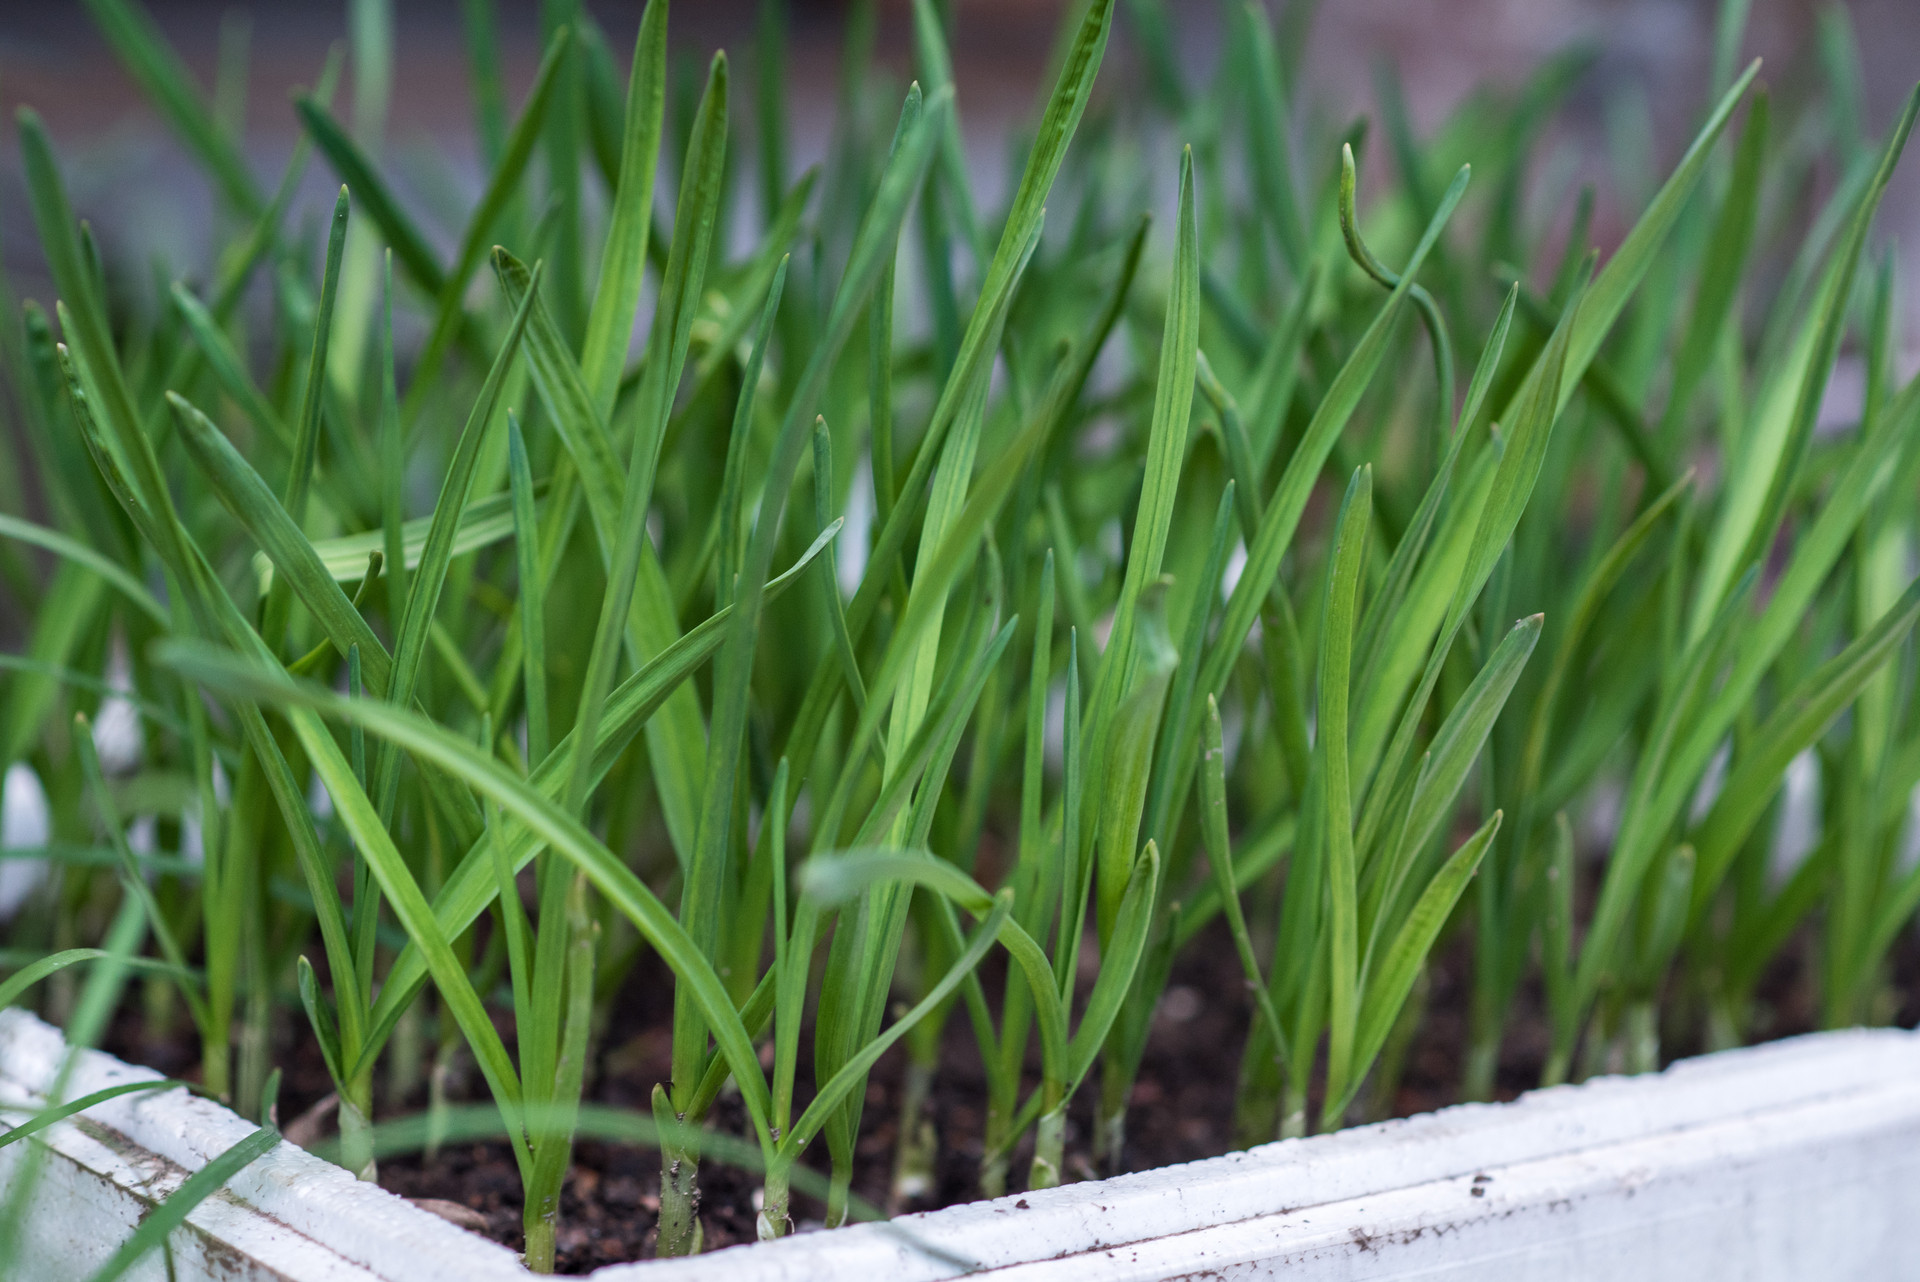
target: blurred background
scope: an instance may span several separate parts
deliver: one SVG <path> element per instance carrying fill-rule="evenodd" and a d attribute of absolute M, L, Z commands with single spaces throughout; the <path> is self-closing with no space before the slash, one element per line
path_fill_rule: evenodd
<path fill-rule="evenodd" d="M 1550 135 L 1550 163 L 1535 168 L 1538 207 L 1569 203 L 1573 181 L 1594 181 L 1599 193 L 1594 237 L 1604 248 L 1615 242 L 1648 194 L 1618 180 L 1642 158 L 1663 174 L 1691 134 L 1706 103 L 1716 0 L 1320 0 L 1304 28 L 1303 99 L 1338 122 L 1374 111 L 1381 68 L 1397 68 L 1416 129 L 1431 132 L 1479 86 L 1515 89 L 1550 56 L 1577 48 L 1589 58 Z M 81 214 L 93 220 L 110 255 L 185 275 L 202 269 L 213 232 L 211 192 L 77 3 L 0 2 L 0 104 L 39 109 L 60 148 Z M 146 0 L 149 11 L 203 85 L 215 86 L 223 51 L 246 50 L 245 92 L 229 92 L 224 109 L 243 115 L 247 152 L 263 175 L 276 171 L 297 134 L 288 89 L 311 83 L 330 44 L 348 38 L 345 1 Z M 1862 70 L 1860 101 L 1845 105 L 1868 138 L 1884 130 L 1920 68 L 1920 0 L 1754 0 L 1741 61 L 1759 55 L 1775 92 L 1820 92 L 1842 42 L 1852 41 Z M 396 73 L 384 131 L 386 156 L 418 192 L 479 189 L 480 171 L 459 0 L 396 0 Z M 953 45 L 961 113 L 982 196 L 990 202 L 1006 188 L 1005 138 L 1030 115 L 1066 0 L 950 0 L 957 17 Z M 851 0 L 788 0 L 788 128 L 796 167 L 822 158 L 828 150 Z M 1205 77 L 1220 55 L 1223 0 L 1167 0 L 1170 31 L 1143 34 L 1135 7 L 1123 2 L 1099 92 L 1114 95 L 1151 87 L 1155 51 L 1163 42 L 1188 80 Z M 690 66 L 722 47 L 749 76 L 760 0 L 678 0 L 671 36 Z M 0 158 L 0 253 L 23 293 L 40 283 L 11 136 Z M 513 109 L 532 76 L 540 47 L 540 3 L 510 0 L 498 5 Z M 1897 170 L 1881 216 L 1881 231 L 1898 239 L 1908 269 L 1920 267 L 1920 165 Z M 911 72 L 910 0 L 878 0 L 877 63 L 902 84 Z M 588 7 L 624 58 L 640 18 L 641 0 L 591 0 Z M 310 167 L 307 198 L 316 210 L 331 186 L 324 165 Z M 1920 291 L 1907 291 L 1908 333 L 1920 333 Z M 352 102 L 351 70 L 338 102 Z"/>

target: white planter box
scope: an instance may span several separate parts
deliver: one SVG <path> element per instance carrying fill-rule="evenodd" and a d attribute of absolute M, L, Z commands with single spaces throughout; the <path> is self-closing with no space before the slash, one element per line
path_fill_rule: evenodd
<path fill-rule="evenodd" d="M 1001 1280 L 1234 1278 L 1605 1279 L 1920 1279 L 1920 1036 L 1892 1030 L 1819 1035 L 1687 1061 L 1662 1074 L 1537 1092 L 1511 1105 L 1467 1106 L 1172 1168 L 675 1261 L 612 1266 L 593 1275 L 604 1282 L 762 1282 L 869 1278 L 913 1282 L 990 1269 Z M 176 1279 L 487 1279 L 525 1275 L 509 1254 L 283 1143 L 195 1213 L 174 1239 Z M 110 1253 L 149 1204 L 252 1128 L 225 1110 L 177 1091 L 117 1100 L 43 1135 L 51 1152 L 30 1219 L 36 1278 L 83 1277 Z M 20 1011 L 0 1012 L 0 1098 L 29 1098 L 51 1081 L 61 1050 L 57 1032 Z M 71 1093 L 152 1074 L 89 1053 Z M 23 1145 L 0 1151 L 0 1191 L 8 1185 Z M 158 1258 L 145 1276 L 167 1276 Z"/>

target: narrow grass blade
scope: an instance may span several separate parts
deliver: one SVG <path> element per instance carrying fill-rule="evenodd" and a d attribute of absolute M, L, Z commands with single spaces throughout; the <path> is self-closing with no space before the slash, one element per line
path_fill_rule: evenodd
<path fill-rule="evenodd" d="M 1458 794 L 1538 642 L 1545 616 L 1534 615 L 1515 623 L 1441 725 L 1423 759 L 1407 811 L 1393 845 L 1372 868 L 1363 927 L 1366 933 L 1366 958 L 1369 965 L 1391 924 L 1388 916 L 1421 852 L 1441 833 L 1446 820 L 1452 815 Z"/>
<path fill-rule="evenodd" d="M 1201 814 L 1202 835 L 1220 898 L 1249 989 L 1253 992 L 1258 1013 L 1267 1021 L 1269 1035 L 1273 1037 L 1282 1063 L 1288 1058 L 1284 1028 L 1274 1007 L 1271 994 L 1255 954 L 1242 911 L 1229 837 L 1225 777 L 1225 749 L 1217 705 L 1212 695 L 1208 696 L 1200 779 L 1203 792 Z"/>
<path fill-rule="evenodd" d="M 1479 507 L 1465 562 L 1453 590 L 1446 616 L 1419 684 L 1405 708 L 1369 790 L 1361 826 L 1362 846 L 1368 849 L 1386 822 L 1387 808 L 1409 768 L 1415 733 L 1453 642 L 1511 539 L 1539 478 L 1561 405 L 1562 375 L 1568 367 L 1570 345 L 1586 295 L 1577 291 L 1566 307 L 1551 339 L 1538 357 L 1523 389 L 1529 394 L 1517 404 L 1510 437 L 1503 443 L 1484 505 Z"/>
<path fill-rule="evenodd" d="M 820 1089 L 779 1145 L 783 1155 L 797 1154 L 816 1136 L 831 1114 L 855 1088 L 863 1083 L 871 1067 L 894 1043 L 935 1010 L 939 1009 L 984 957 L 1012 916 L 1012 894 L 1005 890 L 995 897 L 992 907 L 964 949 L 938 982 L 929 987 L 922 1000 L 850 1057 Z"/>
<path fill-rule="evenodd" d="M 282 503 L 295 527 L 303 526 L 319 439 L 332 321 L 349 217 L 348 189 L 342 186 L 337 197 L 329 227 L 328 242 L 300 410 L 296 421 L 292 460 Z M 273 625 L 269 624 L 268 645 L 279 644 Z"/>
<path fill-rule="evenodd" d="M 123 567 L 91 548 L 64 534 L 16 517 L 0 513 L 0 537 L 11 538 L 40 547 L 90 571 L 112 586 L 133 605 L 162 627 L 170 625 L 170 617 L 152 593 Z"/>
<path fill-rule="evenodd" d="M 1241 8 L 1253 74 L 1248 95 L 1248 131 L 1249 165 L 1260 199 L 1264 219 L 1270 221 L 1284 263 L 1297 280 L 1306 269 L 1307 241 L 1295 188 L 1286 104 L 1278 53 L 1271 21 L 1264 6 L 1248 2 Z"/>
<path fill-rule="evenodd" d="M 1378 369 L 1406 293 L 1463 195 L 1468 175 L 1463 168 L 1449 188 L 1403 272 L 1401 285 L 1394 290 L 1351 353 L 1317 408 L 1285 470 L 1253 543 L 1247 547 L 1247 562 L 1227 604 L 1222 625 L 1201 675 L 1201 689 L 1217 696 L 1224 692 L 1226 679 L 1277 576 L 1322 466 Z"/>
<path fill-rule="evenodd" d="M 437 299 L 446 288 L 447 274 L 426 234 L 405 210 L 369 160 L 340 125 L 317 95 L 295 94 L 294 107 L 308 136 L 353 195 L 363 213 L 375 224 L 407 275 L 424 294 Z"/>
<path fill-rule="evenodd" d="M 618 187 L 615 193 L 600 268 L 601 285 L 594 296 L 581 357 L 581 374 L 601 418 L 610 417 L 642 290 L 652 218 L 656 167 L 664 118 L 668 0 L 649 0 L 636 39 L 627 94 Z"/>
<path fill-rule="evenodd" d="M 31 1117 L 0 1133 L 0 1148 L 31 1137 L 70 1117 L 113 1099 L 132 1094 L 183 1088 L 183 1082 L 144 1080 L 117 1084 L 65 1102 L 34 1111 Z M 23 1105 L 5 1105 L 5 1111 L 21 1110 Z"/>
<path fill-rule="evenodd" d="M 723 168 L 728 106 L 728 71 L 724 55 L 716 55 L 702 96 L 682 178 L 673 245 L 649 337 L 648 356 L 638 394 L 637 420 L 610 564 L 610 589 L 601 609 L 575 719 L 575 732 L 589 749 L 597 740 L 604 699 L 611 687 L 646 542 L 645 513 L 650 505 L 658 452 L 681 375 L 715 225 Z M 690 822 L 698 813 L 700 793 L 694 763 L 705 757 L 697 726 L 676 721 L 673 747 L 656 762 L 655 779 L 664 806 L 677 821 L 681 836 L 675 847 L 691 865 L 697 838 Z M 586 771 L 592 752 L 579 752 L 564 805 L 570 813 L 580 814 L 586 799 Z"/>
<path fill-rule="evenodd" d="M 1784 514 L 1811 445 L 1814 427 L 1832 368 L 1845 333 L 1854 280 L 1871 222 L 1920 111 L 1920 85 L 1915 86 L 1888 138 L 1868 186 L 1854 212 L 1830 270 L 1812 360 L 1798 394 L 1788 435 L 1746 554 L 1758 555 Z"/>
<path fill-rule="evenodd" d="M 518 421 L 509 414 L 509 471 L 519 587 L 524 661 L 523 677 L 529 761 L 534 767 L 546 759 L 551 743 L 547 702 L 546 617 L 546 585 L 534 509 L 533 483 L 524 440 Z"/>
<path fill-rule="evenodd" d="M 244 362 L 211 312 L 181 283 L 175 282 L 172 291 L 172 301 L 209 368 L 222 388 L 238 405 L 257 431 L 291 453 L 294 445 L 293 434 L 280 415 L 246 372 Z"/>
<path fill-rule="evenodd" d="M 1698 916 L 1749 832 L 1763 814 L 1792 759 L 1820 737 L 1883 664 L 1890 662 L 1920 616 L 1920 580 L 1916 580 L 1885 615 L 1837 656 L 1812 673 L 1786 697 L 1750 739 L 1756 750 L 1738 762 L 1693 838 L 1699 861 L 1693 896 L 1693 913 Z"/>
<path fill-rule="evenodd" d="M 1736 153 L 1731 181 L 1708 239 L 1708 247 L 1684 338 L 1674 359 L 1672 383 L 1658 436 L 1664 446 L 1671 443 L 1700 380 L 1707 372 L 1730 315 L 1753 243 L 1770 129 L 1770 98 L 1763 86 L 1754 96 Z"/>
<path fill-rule="evenodd" d="M 1532 797 L 1544 774 L 1555 707 L 1573 672 L 1573 665 L 1612 590 L 1681 497 L 1693 486 L 1692 470 L 1653 500 L 1611 546 L 1584 581 L 1560 636 L 1546 678 L 1536 694 L 1521 763 L 1522 797 Z"/>
<path fill-rule="evenodd" d="M 1155 384 L 1155 401 L 1149 428 L 1143 486 L 1127 563 L 1093 712 L 1097 726 L 1104 726 L 1108 715 L 1101 699 L 1114 707 L 1131 687 L 1135 619 L 1145 587 L 1159 576 L 1187 444 L 1187 433 L 1197 367 L 1199 324 L 1199 246 L 1191 148 L 1182 153 L 1179 216 L 1173 274 Z M 1129 866 L 1136 852 L 1129 849 L 1123 855 Z M 1096 755 L 1104 755 L 1104 748 L 1096 744 Z"/>
<path fill-rule="evenodd" d="M 571 46 L 571 31 L 563 27 L 554 35 L 544 53 L 526 101 L 477 205 L 468 218 L 451 268 L 438 291 L 434 321 L 417 363 L 401 415 L 411 422 L 426 390 L 434 386 L 439 362 L 449 343 L 459 334 L 465 320 L 464 295 L 470 279 L 485 257 L 490 235 L 512 199 L 544 126 Z"/>
<path fill-rule="evenodd" d="M 1363 466 L 1351 477 L 1338 519 L 1327 582 L 1318 670 L 1318 733 L 1328 896 L 1329 1037 L 1328 1078 L 1330 1095 L 1345 1091 L 1353 1066 L 1354 1041 L 1361 997 L 1358 898 L 1359 876 L 1355 858 L 1348 733 L 1352 638 L 1356 625 L 1358 586 L 1372 528 L 1372 471 Z"/>
<path fill-rule="evenodd" d="M 154 959 L 134 957 L 118 957 L 110 951 L 97 948 L 74 948 L 53 953 L 30 962 L 0 984 L 0 1010 L 10 1006 L 35 984 L 71 966 L 84 962 L 114 959 L 116 965 L 159 973 L 173 973 L 176 968 L 170 963 Z"/>
<path fill-rule="evenodd" d="M 403 708 L 411 703 L 429 642 L 429 632 L 448 573 L 461 513 L 470 497 L 481 443 L 494 418 L 502 388 L 520 344 L 532 300 L 538 296 L 538 269 L 533 283 L 518 309 L 460 436 L 439 493 L 417 571 L 411 582 L 404 616 L 398 628 L 388 700 Z M 399 755 L 390 748 L 382 756 L 376 791 L 382 816 L 390 815 L 398 783 Z"/>
<path fill-rule="evenodd" d="M 127 1273 L 149 1253 L 160 1248 L 174 1230 L 184 1224 L 191 1212 L 248 1166 L 282 1142 L 278 1129 L 265 1125 L 206 1164 L 144 1217 L 133 1234 L 92 1277 L 91 1282 L 113 1282 Z"/>
<path fill-rule="evenodd" d="M 378 696 L 386 694 L 393 664 L 385 648 L 267 485 L 205 414 L 181 397 L 169 392 L 169 399 L 180 434 L 223 504 L 253 536 L 277 568 L 276 582 L 287 584 L 313 614 L 342 656 L 358 645 L 369 684 Z"/>
<path fill-rule="evenodd" d="M 1138 853 L 1138 841 L 1150 779 L 1153 746 L 1160 731 L 1166 697 L 1179 661 L 1165 626 L 1163 585 L 1156 583 L 1143 599 L 1134 644 L 1136 655 L 1133 682 L 1103 728 L 1113 741 L 1103 766 L 1094 853 L 1095 922 L 1102 947 L 1109 947 Z"/>
<path fill-rule="evenodd" d="M 1345 1098 L 1329 1098 L 1322 1116 L 1329 1121 L 1340 1117 L 1364 1080 L 1365 1070 L 1378 1055 L 1434 943 L 1500 828 L 1502 813 L 1496 810 L 1483 826 L 1449 858 L 1425 889 L 1379 964 L 1369 975 L 1355 1038 L 1354 1071 L 1345 1085 Z"/>
<path fill-rule="evenodd" d="M 135 0 L 87 0 L 87 10 L 118 56 L 196 158 L 207 169 L 231 206 L 244 217 L 256 217 L 267 204 L 236 142 L 218 124 L 207 100 L 150 16 Z"/>

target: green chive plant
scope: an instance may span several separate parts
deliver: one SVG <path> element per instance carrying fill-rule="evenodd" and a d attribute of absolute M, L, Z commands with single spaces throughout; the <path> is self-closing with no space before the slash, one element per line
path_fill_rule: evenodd
<path fill-rule="evenodd" d="M 828 161 L 796 175 L 787 157 L 782 6 L 764 5 L 744 131 L 725 53 L 699 71 L 670 55 L 668 0 L 649 0 L 627 65 L 576 0 L 542 4 L 543 58 L 515 113 L 487 0 L 463 6 L 484 182 L 471 201 L 424 169 L 398 189 L 381 138 L 396 49 L 388 4 L 350 0 L 351 122 L 334 108 L 335 53 L 293 101 L 302 136 L 270 191 L 242 155 L 245 29 L 232 28 L 209 96 L 134 0 L 87 0 L 91 17 L 215 189 L 220 252 L 140 303 L 75 208 L 39 117 L 19 114 L 20 157 L 53 293 L 3 330 L 9 425 L 0 564 L 22 644 L 0 684 L 0 753 L 42 782 L 53 821 L 43 904 L 9 928 L 7 1002 L 39 983 L 77 1046 L 98 1038 L 129 973 L 142 977 L 146 1034 L 196 1040 L 199 1087 L 273 1130 L 276 1035 L 294 1011 L 334 1084 L 340 1162 L 373 1180 L 379 1154 L 487 1132 L 503 1136 L 521 1175 L 528 1265 L 555 1268 L 560 1197 L 578 1136 L 647 1142 L 661 1151 L 659 1253 L 700 1251 L 702 1159 L 758 1170 L 763 1238 L 789 1231 L 797 1189 L 846 1220 L 871 1074 L 903 1043 L 895 1200 L 923 1191 L 942 1145 L 929 1105 L 962 1007 L 985 1074 L 980 1192 L 1059 1184 L 1078 1114 L 1107 1169 L 1125 1169 L 1129 1102 L 1175 965 L 1208 949 L 1242 968 L 1248 988 L 1235 1120 L 1242 1143 L 1337 1127 L 1391 1097 L 1441 945 L 1473 960 L 1461 1094 L 1489 1097 L 1522 993 L 1545 993 L 1549 1082 L 1760 1034 L 1760 980 L 1802 940 L 1827 1024 L 1887 1018 L 1888 954 L 1920 903 L 1904 818 L 1920 774 L 1910 562 L 1920 488 L 1920 383 L 1901 380 L 1896 273 L 1869 233 L 1920 101 L 1870 141 L 1841 10 L 1824 19 L 1823 91 L 1779 108 L 1738 61 L 1746 4 L 1721 5 L 1710 103 L 1665 180 L 1631 147 L 1616 178 L 1643 206 L 1601 263 L 1584 192 L 1568 229 L 1535 216 L 1537 140 L 1586 63 L 1558 58 L 1514 94 L 1477 94 L 1423 139 L 1383 73 L 1378 124 L 1332 128 L 1299 89 L 1309 2 L 1222 4 L 1231 39 L 1205 89 L 1171 60 L 1160 0 L 1127 3 L 1150 94 L 1098 94 L 1114 0 L 1069 5 L 1005 207 L 975 196 L 941 4 L 915 0 L 910 85 L 872 65 L 877 4 L 855 4 Z M 644 1116 L 589 1099 L 626 985 L 671 975 L 670 1061 Z M 1813 850 L 1781 870 L 1782 782 L 1801 760 L 1820 780 Z M 141 717 L 137 762 L 103 770 L 89 720 L 111 696 Z M 129 1246 L 127 1266 L 253 1149 L 189 1185 Z M 1821 410 L 1837 361 L 1861 365 L 1865 397 L 1833 427 Z M 316 163 L 341 182 L 328 219 L 302 222 L 294 197 Z M 1396 181 L 1362 210 L 1358 182 L 1377 132 Z M 449 1098 L 458 1058 L 478 1068 L 490 1105 Z M 1143 215 L 1161 182 L 1175 192 L 1165 228 Z M 88 1105 L 60 1100 L 1 1144 Z M 381 1120 L 424 1089 L 426 1116 Z"/>

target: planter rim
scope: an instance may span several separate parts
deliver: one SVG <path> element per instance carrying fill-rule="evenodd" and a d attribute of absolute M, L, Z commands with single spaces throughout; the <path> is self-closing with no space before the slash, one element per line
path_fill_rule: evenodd
<path fill-rule="evenodd" d="M 193 1210 L 187 1224 L 242 1257 L 248 1255 L 287 1279 L 419 1279 L 423 1282 L 481 1282 L 530 1276 L 509 1249 L 458 1227 L 284 1140 Z M 179 1176 L 196 1171 L 258 1128 L 216 1102 L 176 1088 L 120 1095 L 34 1137 L 63 1156 L 149 1201 L 177 1186 Z M 43 1103 L 69 1051 L 60 1030 L 20 1008 L 0 1009 L 0 1100 L 14 1104 Z M 92 1050 L 80 1052 L 63 1094 L 69 1099 L 128 1082 L 166 1080 L 156 1071 Z M 157 1179 L 149 1153 L 177 1169 Z"/>
<path fill-rule="evenodd" d="M 1920 1035 L 1896 1029 L 1859 1029 L 1813 1034 L 1680 1060 L 1659 1074 L 1604 1078 L 1531 1092 L 1510 1103 L 1455 1105 L 1427 1114 L 1278 1142 L 1191 1163 L 910 1215 L 890 1221 L 730 1248 L 697 1259 L 612 1265 L 593 1275 L 602 1282 L 772 1282 L 843 1275 L 918 1282 L 1058 1262 L 1076 1269 L 1167 1241 L 1300 1212 L 1563 1158 L 1573 1158 L 1718 1128 L 1738 1134 L 1776 1115 L 1838 1113 L 1820 1123 L 1846 1127 L 1858 1113 L 1891 1119 L 1905 1111 L 1920 1125 Z M 1186 1276 L 1149 1269 L 1139 1277 Z M 1796 1134 L 1774 1137 L 1779 1143 L 1805 1142 Z M 1707 1147 L 1726 1149 L 1718 1136 Z"/>
<path fill-rule="evenodd" d="M 611 1265 L 591 1275 L 601 1282 L 784 1282 L 840 1276 L 923 1282 L 987 1270 L 1022 1279 L 1188 1277 L 1205 1262 L 1266 1265 L 1375 1251 L 1369 1225 L 1428 1224 L 1437 1233 L 1597 1195 L 1601 1201 L 1674 1176 L 1725 1200 L 1723 1174 L 1791 1156 L 1869 1142 L 1877 1132 L 1920 1139 L 1920 1034 L 1887 1029 L 1816 1034 L 1679 1061 L 1661 1074 L 1608 1078 L 1530 1093 L 1511 1103 L 1467 1105 L 1156 1170 L 724 1250 L 692 1259 Z M 465 1281 L 530 1277 L 513 1254 L 284 1141 L 195 1211 L 190 1226 L 259 1264 L 258 1278 Z M 119 1097 L 38 1137 L 70 1160 L 151 1199 L 155 1157 L 185 1176 L 255 1129 L 229 1110 L 177 1088 Z M 18 1009 L 0 1011 L 0 1101 L 30 1103 L 51 1087 L 67 1051 L 59 1030 Z M 68 1098 L 123 1082 L 164 1080 L 153 1071 L 85 1050 L 69 1080 Z M 1455 1218 L 1431 1222 L 1440 1204 Z"/>

